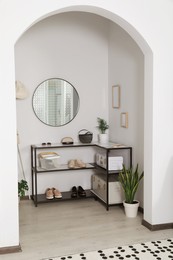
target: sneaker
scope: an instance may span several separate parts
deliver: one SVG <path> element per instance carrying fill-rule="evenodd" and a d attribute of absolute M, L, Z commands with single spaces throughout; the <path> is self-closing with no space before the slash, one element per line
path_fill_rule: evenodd
<path fill-rule="evenodd" d="M 77 159 L 76 158 L 75 163 L 76 168 L 85 168 L 86 166 L 86 164 L 81 160 Z"/>
<path fill-rule="evenodd" d="M 75 169 L 75 160 L 70 160 L 68 163 L 68 167 L 73 169 L 74 167 Z"/>
<path fill-rule="evenodd" d="M 76 198 L 77 196 L 77 190 L 76 186 L 73 186 L 71 192 L 71 198 Z"/>
<path fill-rule="evenodd" d="M 61 193 L 58 189 L 54 188 L 52 188 L 54 197 L 57 198 L 62 198 L 62 194 Z"/>
<path fill-rule="evenodd" d="M 86 193 L 84 189 L 80 186 L 78 188 L 78 195 L 81 197 L 86 197 Z"/>
<path fill-rule="evenodd" d="M 70 160 L 68 163 L 68 167 L 72 169 L 85 168 L 86 166 L 86 165 L 82 160 L 76 159 L 74 160 Z"/>
<path fill-rule="evenodd" d="M 45 192 L 46 196 L 46 199 L 53 199 L 54 197 L 53 190 L 49 188 L 47 188 Z"/>

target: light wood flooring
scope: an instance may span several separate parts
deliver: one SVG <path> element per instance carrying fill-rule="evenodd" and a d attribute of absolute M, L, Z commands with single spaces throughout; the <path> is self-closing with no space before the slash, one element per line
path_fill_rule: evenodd
<path fill-rule="evenodd" d="M 140 212 L 137 218 L 134 219 L 126 218 L 122 206 L 111 207 L 109 211 L 106 211 L 105 207 L 98 201 L 91 199 L 85 199 L 83 200 L 69 201 L 54 203 L 39 204 L 37 208 L 36 208 L 31 200 L 20 202 L 19 210 L 20 216 L 20 243 L 22 248 L 22 252 L 13 254 L 4 255 L 0 255 L 0 259 L 5 260 L 38 260 L 46 258 L 77 253 L 109 248 L 120 245 L 125 245 L 149 241 L 153 240 L 164 239 L 173 237 L 173 229 L 158 231 L 150 231 L 141 224 L 142 216 Z"/>

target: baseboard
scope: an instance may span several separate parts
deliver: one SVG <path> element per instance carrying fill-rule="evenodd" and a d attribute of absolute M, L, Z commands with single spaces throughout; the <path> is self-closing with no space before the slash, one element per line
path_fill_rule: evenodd
<path fill-rule="evenodd" d="M 138 210 L 139 212 L 144 213 L 144 211 L 142 207 L 139 207 Z"/>
<path fill-rule="evenodd" d="M 153 231 L 157 231 L 167 229 L 172 229 L 173 227 L 173 223 L 160 224 L 152 225 L 143 219 L 142 221 L 142 225 L 146 227 L 150 230 Z"/>
<path fill-rule="evenodd" d="M 0 247 L 0 254 L 7 254 L 21 252 L 22 250 L 21 251 L 21 247 L 19 244 L 18 246 L 4 247 Z"/>

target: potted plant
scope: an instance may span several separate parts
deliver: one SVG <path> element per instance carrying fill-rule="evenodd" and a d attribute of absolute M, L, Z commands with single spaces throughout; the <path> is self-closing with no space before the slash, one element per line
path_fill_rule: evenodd
<path fill-rule="evenodd" d="M 21 179 L 18 183 L 18 194 L 19 200 L 20 198 L 25 196 L 25 192 L 28 191 L 29 188 L 28 185 L 27 181 L 22 179 L 22 181 Z"/>
<path fill-rule="evenodd" d="M 125 209 L 125 213 L 127 217 L 136 217 L 137 215 L 139 205 L 139 201 L 135 200 L 135 195 L 138 189 L 139 184 L 142 179 L 144 175 L 144 172 L 140 173 L 139 172 L 138 167 L 138 163 L 134 171 L 133 168 L 126 169 L 125 165 L 123 165 L 123 169 L 122 170 L 119 174 L 119 180 L 122 186 L 122 188 L 124 192 L 125 199 L 123 202 L 124 207 Z"/>
<path fill-rule="evenodd" d="M 107 129 L 109 129 L 109 125 L 107 124 L 106 120 L 103 119 L 99 117 L 97 119 L 98 124 L 97 128 L 98 128 L 100 132 L 99 137 L 99 141 L 100 143 L 104 143 L 108 142 L 108 136 L 106 132 Z"/>

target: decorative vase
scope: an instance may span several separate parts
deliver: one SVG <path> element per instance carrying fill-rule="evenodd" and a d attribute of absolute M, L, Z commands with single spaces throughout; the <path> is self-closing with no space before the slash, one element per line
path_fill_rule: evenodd
<path fill-rule="evenodd" d="M 139 201 L 134 201 L 134 203 L 132 204 L 126 203 L 124 200 L 123 203 L 125 211 L 126 216 L 130 218 L 135 218 L 137 216 L 139 204 Z"/>
<path fill-rule="evenodd" d="M 103 143 L 101 144 L 105 143 L 108 143 L 108 134 L 106 133 L 104 134 L 99 134 L 99 143 Z"/>

